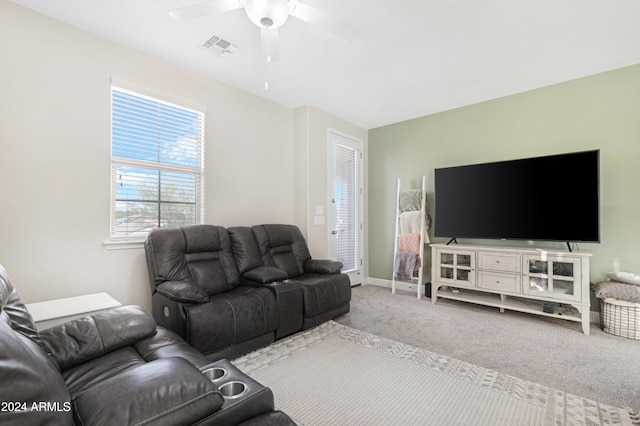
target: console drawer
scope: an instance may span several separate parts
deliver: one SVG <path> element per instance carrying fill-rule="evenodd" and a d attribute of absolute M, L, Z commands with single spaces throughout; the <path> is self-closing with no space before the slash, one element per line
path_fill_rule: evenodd
<path fill-rule="evenodd" d="M 496 272 L 478 271 L 478 276 L 477 287 L 481 288 L 494 290 L 502 292 L 520 293 L 520 275 L 516 275 Z"/>
<path fill-rule="evenodd" d="M 520 272 L 521 264 L 521 259 L 520 254 L 514 253 L 510 253 L 478 252 L 478 269 L 485 269 L 508 272 Z"/>

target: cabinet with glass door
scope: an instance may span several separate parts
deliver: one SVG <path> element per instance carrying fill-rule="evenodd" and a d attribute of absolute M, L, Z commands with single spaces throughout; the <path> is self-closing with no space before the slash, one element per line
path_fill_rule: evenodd
<path fill-rule="evenodd" d="M 438 281 L 449 284 L 453 287 L 475 287 L 475 274 L 473 273 L 475 266 L 475 252 L 438 250 L 436 253 L 436 261 L 437 265 L 436 269 L 438 276 Z"/>
<path fill-rule="evenodd" d="M 569 300 L 581 300 L 581 291 L 580 260 L 573 258 L 565 258 L 561 256 L 551 256 L 525 255 L 523 258 L 523 269 L 525 272 L 525 279 L 522 293 L 535 296 L 542 296 L 554 299 Z"/>

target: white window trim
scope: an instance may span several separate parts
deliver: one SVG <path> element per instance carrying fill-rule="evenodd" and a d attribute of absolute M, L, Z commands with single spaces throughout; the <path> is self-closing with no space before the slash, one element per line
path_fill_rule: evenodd
<path fill-rule="evenodd" d="M 124 240 L 120 241 L 114 240 L 108 240 L 103 242 L 104 249 L 111 250 L 134 249 L 140 249 L 144 247 L 144 239 L 130 239 L 128 240 Z"/>
<path fill-rule="evenodd" d="M 207 107 L 180 97 L 172 95 L 130 82 L 112 76 L 110 81 L 111 85 L 129 91 L 133 92 L 137 95 L 145 96 L 178 106 L 178 107 L 190 109 L 205 114 L 207 111 Z"/>
<path fill-rule="evenodd" d="M 204 138 L 204 116 L 207 110 L 205 106 L 200 105 L 181 98 L 169 95 L 113 77 L 109 88 L 110 98 L 110 103 L 112 98 L 112 91 L 114 87 L 119 90 L 129 92 L 136 96 L 150 98 L 155 101 L 160 101 L 181 108 L 190 109 L 196 112 L 203 114 L 203 119 L 201 132 Z M 146 237 L 141 236 L 129 237 L 125 236 L 119 237 L 112 235 L 112 227 L 114 222 L 115 212 L 115 198 L 113 178 L 113 171 L 110 169 L 110 199 L 109 239 L 103 242 L 103 246 L 108 250 L 132 249 L 143 248 Z M 200 147 L 200 172 L 198 176 L 200 181 L 198 184 L 199 189 L 197 193 L 198 201 L 198 223 L 203 223 L 204 219 L 204 140 L 203 140 Z M 158 170 L 175 171 L 185 171 L 192 172 L 193 168 L 184 168 L 179 166 L 163 165 L 159 166 L 157 163 L 153 163 L 153 167 Z M 127 163 L 127 161 L 122 159 L 114 160 L 110 151 L 110 168 L 113 169 L 114 165 Z M 142 162 L 134 162 L 131 163 L 140 166 Z M 112 135 L 109 140 L 112 141 Z M 110 125 L 110 133 L 112 128 Z"/>

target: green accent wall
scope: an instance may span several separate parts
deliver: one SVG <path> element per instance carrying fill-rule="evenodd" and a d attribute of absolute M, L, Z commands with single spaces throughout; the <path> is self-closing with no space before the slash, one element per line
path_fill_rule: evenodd
<path fill-rule="evenodd" d="M 578 244 L 578 250 L 592 252 L 590 280 L 597 283 L 619 262 L 620 270 L 640 273 L 640 64 L 518 94 L 370 130 L 368 150 L 368 231 L 368 277 L 390 280 L 392 275 L 395 225 L 395 205 L 397 178 L 402 179 L 403 189 L 418 188 L 423 174 L 427 177 L 429 211 L 433 217 L 434 181 L 435 168 L 597 149 L 600 153 L 601 244 Z M 565 243 L 459 239 L 459 243 L 523 246 L 566 249 Z M 540 199 L 531 199 L 531 205 L 522 208 L 554 208 Z M 433 239 L 433 226 L 429 231 L 431 242 L 447 242 L 442 239 Z M 558 181 L 558 187 L 547 190 L 571 190 Z M 430 269 L 430 256 L 427 256 L 427 269 Z M 580 220 L 580 212 L 576 211 L 576 220 Z M 425 280 L 431 280 L 428 270 Z"/>

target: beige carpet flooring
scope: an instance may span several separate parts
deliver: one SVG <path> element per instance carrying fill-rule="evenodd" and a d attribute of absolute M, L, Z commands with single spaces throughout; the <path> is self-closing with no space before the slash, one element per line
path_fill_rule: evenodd
<path fill-rule="evenodd" d="M 243 371 L 273 390 L 276 400 L 276 407 L 283 410 L 300 425 L 490 425 L 634 425 L 630 412 L 471 364 L 423 349 L 377 336 L 330 321 L 318 327 L 295 335 L 232 361 Z"/>
<path fill-rule="evenodd" d="M 597 324 L 592 323 L 590 337 L 583 334 L 579 323 L 515 312 L 500 313 L 498 309 L 460 302 L 440 299 L 434 306 L 429 299 L 416 300 L 415 294 L 404 292 L 392 295 L 390 289 L 369 285 L 353 288 L 351 312 L 336 319 L 336 322 L 383 337 L 395 340 L 570 393 L 619 407 L 630 407 L 640 412 L 640 341 L 616 336 L 603 332 Z"/>

